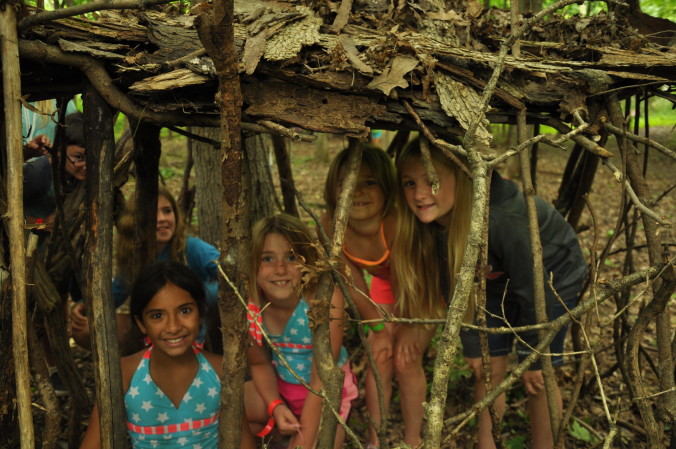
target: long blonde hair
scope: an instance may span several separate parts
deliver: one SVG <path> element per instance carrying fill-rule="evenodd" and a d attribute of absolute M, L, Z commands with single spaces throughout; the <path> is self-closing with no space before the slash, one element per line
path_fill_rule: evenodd
<path fill-rule="evenodd" d="M 153 261 L 139 261 L 134 236 L 137 206 L 135 200 L 132 196 L 127 202 L 124 210 L 117 221 L 118 241 L 116 258 L 117 274 L 122 281 L 129 284 L 135 279 L 135 273 L 142 266 Z M 174 197 L 168 189 L 159 186 L 158 193 L 158 199 L 163 196 L 170 204 L 175 214 L 175 231 L 169 243 L 169 260 L 178 262 L 185 263 L 185 253 L 187 237 L 186 223 Z"/>
<path fill-rule="evenodd" d="M 317 245 L 308 227 L 297 218 L 288 214 L 283 213 L 274 215 L 261 219 L 253 226 L 251 242 L 251 261 L 249 281 L 249 289 L 250 295 L 255 304 L 262 306 L 262 299 L 260 290 L 257 283 L 257 277 L 266 236 L 270 234 L 279 234 L 287 240 L 293 252 L 297 256 L 299 265 L 311 269 L 317 266 L 319 259 L 319 253 Z M 313 290 L 319 278 L 311 273 L 301 285 L 302 290 L 307 291 Z"/>
<path fill-rule="evenodd" d="M 449 159 L 440 152 L 432 150 L 431 154 L 433 165 L 446 167 L 455 174 L 455 195 L 450 224 L 441 231 L 445 236 L 448 267 L 441 263 L 437 249 L 439 245 L 439 225 L 435 223 L 425 224 L 420 222 L 408 206 L 400 206 L 397 228 L 397 232 L 393 250 L 393 265 L 399 290 L 399 294 L 396 308 L 400 316 L 408 318 L 444 318 L 446 311 L 448 298 L 442 298 L 441 280 L 447 278 L 450 295 L 455 287 L 455 279 L 460 269 L 469 232 L 473 192 L 471 180 Z M 396 164 L 399 174 L 406 165 L 419 160 L 421 154 L 419 140 L 415 139 L 408 144 L 397 158 Z M 400 202 L 406 204 L 403 189 L 400 189 Z M 446 268 L 449 272 L 441 273 L 442 268 Z"/>

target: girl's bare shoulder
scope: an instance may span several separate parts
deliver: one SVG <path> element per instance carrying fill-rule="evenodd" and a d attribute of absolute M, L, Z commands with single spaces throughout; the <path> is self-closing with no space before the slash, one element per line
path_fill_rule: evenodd
<path fill-rule="evenodd" d="M 132 378 L 142 359 L 146 349 L 144 349 L 136 353 L 120 358 L 122 380 L 123 382 L 123 389 L 126 393 Z"/>
<path fill-rule="evenodd" d="M 223 356 L 218 354 L 213 353 L 208 351 L 203 351 L 202 353 L 212 366 L 220 378 L 223 374 Z"/>

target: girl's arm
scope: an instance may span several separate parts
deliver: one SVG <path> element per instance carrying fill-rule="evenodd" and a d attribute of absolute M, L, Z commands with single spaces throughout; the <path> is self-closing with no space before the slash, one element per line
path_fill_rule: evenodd
<path fill-rule="evenodd" d="M 86 432 L 83 440 L 79 449 L 100 449 L 101 445 L 100 430 L 98 407 L 95 402 L 92 410 Z M 142 357 L 142 352 L 141 352 L 122 358 L 120 362 L 121 366 L 121 372 L 123 384 L 123 391 L 126 393 L 134 373 Z"/>
<path fill-rule="evenodd" d="M 278 388 L 276 373 L 269 357 L 265 349 L 252 340 L 252 343 L 247 351 L 247 359 L 254 385 L 263 402 L 265 410 L 254 410 L 256 402 L 253 398 L 244 398 L 250 413 L 260 419 L 261 424 L 266 423 L 268 418 L 268 408 L 274 401 L 281 400 Z M 273 413 L 276 426 L 282 435 L 289 435 L 296 432 L 299 426 L 298 420 L 288 407 L 285 402 L 275 406 Z"/>
<path fill-rule="evenodd" d="M 81 444 L 80 449 L 99 449 L 101 445 L 100 436 L 100 430 L 98 410 L 97 405 L 95 404 L 91 413 L 87 429 L 83 440 Z"/>

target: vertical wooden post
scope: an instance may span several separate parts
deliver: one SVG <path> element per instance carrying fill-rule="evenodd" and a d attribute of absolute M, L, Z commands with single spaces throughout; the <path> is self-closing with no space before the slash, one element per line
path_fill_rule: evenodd
<path fill-rule="evenodd" d="M 195 24 L 201 41 L 215 65 L 219 83 L 219 90 L 215 97 L 221 113 L 220 127 L 221 131 L 220 138 L 223 155 L 221 170 L 223 185 L 223 217 L 221 262 L 225 271 L 230 278 L 235 280 L 239 292 L 246 293 L 248 284 L 247 268 L 249 264 L 248 244 L 249 240 L 249 213 L 247 201 L 247 170 L 241 146 L 240 124 L 242 100 L 239 77 L 238 56 L 234 44 L 234 0 L 218 0 L 203 14 L 197 17 Z M 220 434 L 220 447 L 234 448 L 239 447 L 243 409 L 243 393 L 246 364 L 245 357 L 248 329 L 245 310 L 238 301 L 237 292 L 233 292 L 221 279 L 220 313 L 223 332 L 224 354 L 223 381 L 221 393 Z"/>
<path fill-rule="evenodd" d="M 21 449 L 34 448 L 34 431 L 31 411 L 30 376 L 28 356 L 26 291 L 25 278 L 26 274 L 23 220 L 24 215 L 23 202 L 23 169 L 20 98 L 21 93 L 18 45 L 18 39 L 16 27 L 16 13 L 11 3 L 5 3 L 0 11 L 0 39 L 2 62 L 2 73 L 5 119 L 7 162 L 7 175 L 8 229 L 13 296 L 12 309 L 12 348 L 14 357 Z"/>
<path fill-rule="evenodd" d="M 144 121 L 138 121 L 133 128 L 137 131 L 134 136 L 134 162 L 136 169 L 137 180 L 135 196 L 136 205 L 135 212 L 135 240 L 139 253 L 136 264 L 132 269 L 132 279 L 125 280 L 130 286 L 138 272 L 143 265 L 154 260 L 156 256 L 156 234 L 157 212 L 156 206 L 158 193 L 159 163 L 161 154 L 160 127 Z"/>
<path fill-rule="evenodd" d="M 294 186 L 293 175 L 289 155 L 288 146 L 285 138 L 281 136 L 272 135 L 272 141 L 276 159 L 282 194 L 285 213 L 298 217 L 300 216 L 293 187 Z"/>
<path fill-rule="evenodd" d="M 114 140 L 113 129 L 113 115 L 110 107 L 89 84 L 84 96 L 84 133 L 87 152 L 86 234 L 84 266 L 85 278 L 85 302 L 91 330 L 97 403 L 100 417 L 101 449 L 123 449 L 127 440 L 124 418 L 124 408 L 120 364 L 119 348 L 112 292 L 112 280 L 113 168 Z"/>
<path fill-rule="evenodd" d="M 336 366 L 333 356 L 330 338 L 330 319 L 331 299 L 334 288 L 331 272 L 326 272 L 321 275 L 317 289 L 316 300 L 312 302 L 308 316 L 315 325 L 312 329 L 313 351 L 313 361 L 329 402 L 335 410 L 339 410 L 344 376 L 342 370 Z M 356 138 L 350 138 L 346 165 L 348 169 L 338 201 L 332 224 L 331 242 L 325 249 L 327 258 L 331 259 L 334 255 L 340 254 L 346 229 L 362 157 L 362 146 Z M 333 446 L 338 424 L 337 420 L 328 407 L 324 406 L 318 435 L 318 447 L 327 448 Z"/>
<path fill-rule="evenodd" d="M 527 148 L 519 156 L 524 197 L 527 209 L 533 265 L 532 265 L 534 285 L 533 286 L 536 318 L 538 323 L 545 323 L 549 321 L 545 299 L 545 284 L 542 254 L 542 247 L 539 229 L 538 217 L 535 200 L 535 192 L 531 177 L 530 152 Z M 558 438 L 559 428 L 561 420 L 561 411 L 558 404 L 558 394 L 556 376 L 552 365 L 550 356 L 543 356 L 541 360 L 551 424 L 551 430 L 554 441 Z M 522 143 L 528 139 L 526 117 L 526 109 L 517 111 L 517 142 Z M 538 333 L 539 340 L 543 340 L 549 331 L 541 329 Z"/>

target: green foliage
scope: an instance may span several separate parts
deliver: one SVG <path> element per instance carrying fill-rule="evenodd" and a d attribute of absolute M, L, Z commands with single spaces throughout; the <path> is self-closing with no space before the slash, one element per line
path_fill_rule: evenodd
<path fill-rule="evenodd" d="M 658 17 L 667 19 L 676 22 L 676 3 L 669 0 L 640 0 L 640 6 L 642 11 L 654 17 Z"/>
<path fill-rule="evenodd" d="M 160 167 L 159 170 L 161 177 L 165 179 L 165 180 L 170 179 L 173 177 L 178 176 L 178 174 L 174 168 L 170 167 Z"/>
<path fill-rule="evenodd" d="M 568 429 L 568 433 L 573 437 L 578 440 L 583 441 L 589 443 L 595 443 L 598 439 L 592 435 L 590 431 L 579 423 L 577 419 L 573 419 L 572 424 Z"/>
<path fill-rule="evenodd" d="M 506 441 L 505 442 L 505 447 L 508 449 L 525 449 L 526 447 L 526 440 L 527 440 L 526 436 L 522 435 L 518 435 L 511 438 Z"/>

